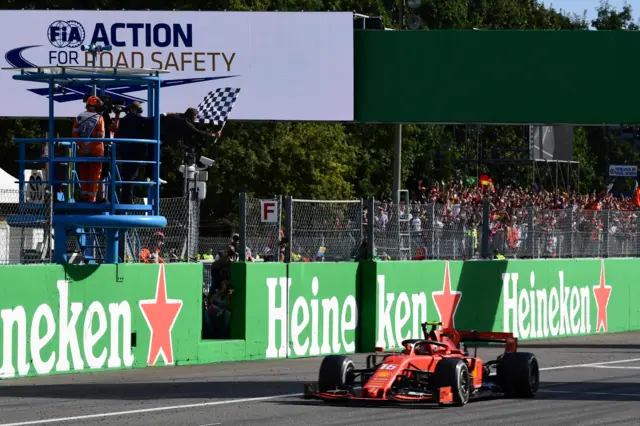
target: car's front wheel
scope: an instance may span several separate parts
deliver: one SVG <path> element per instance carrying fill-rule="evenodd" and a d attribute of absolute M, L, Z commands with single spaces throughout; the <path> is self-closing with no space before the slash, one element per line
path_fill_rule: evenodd
<path fill-rule="evenodd" d="M 446 358 L 439 361 L 435 369 L 433 377 L 434 381 L 434 386 L 437 388 L 450 387 L 453 397 L 453 401 L 456 406 L 464 406 L 469 401 L 472 387 L 471 375 L 465 362 L 460 359 L 450 358 Z"/>
<path fill-rule="evenodd" d="M 337 390 L 345 390 L 353 384 L 353 375 L 354 365 L 351 357 L 342 355 L 329 355 L 324 358 L 321 364 L 319 373 L 318 386 L 319 391 L 322 392 Z"/>

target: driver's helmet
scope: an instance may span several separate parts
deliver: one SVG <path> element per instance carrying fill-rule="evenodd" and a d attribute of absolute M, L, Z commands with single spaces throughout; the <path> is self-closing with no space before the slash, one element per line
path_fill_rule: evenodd
<path fill-rule="evenodd" d="M 438 350 L 438 346 L 430 343 L 424 342 L 416 344 L 415 349 L 415 353 L 418 354 L 430 354 L 435 352 Z"/>

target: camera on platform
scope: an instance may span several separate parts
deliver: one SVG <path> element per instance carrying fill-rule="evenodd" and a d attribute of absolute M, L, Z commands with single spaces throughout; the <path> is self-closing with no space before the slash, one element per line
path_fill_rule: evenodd
<path fill-rule="evenodd" d="M 103 104 L 98 111 L 99 112 L 107 113 L 108 114 L 114 112 L 114 113 L 127 112 L 132 105 L 125 105 L 125 100 L 114 100 L 111 96 L 105 95 L 97 95 L 101 100 Z M 86 103 L 88 99 L 93 94 L 89 93 L 85 93 L 83 98 L 83 102 Z"/>
<path fill-rule="evenodd" d="M 207 157 L 202 156 L 199 158 L 199 162 L 203 164 L 204 166 L 209 167 L 213 165 L 214 164 L 214 160 Z"/>

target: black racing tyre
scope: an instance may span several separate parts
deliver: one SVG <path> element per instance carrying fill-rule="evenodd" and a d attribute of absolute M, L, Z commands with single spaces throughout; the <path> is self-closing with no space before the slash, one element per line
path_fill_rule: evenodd
<path fill-rule="evenodd" d="M 321 364 L 319 372 L 318 387 L 319 391 L 322 392 L 345 389 L 349 387 L 353 384 L 354 378 L 353 373 L 354 365 L 351 357 L 342 355 L 329 355 L 324 358 Z"/>
<path fill-rule="evenodd" d="M 456 406 L 463 406 L 469 401 L 472 387 L 472 379 L 466 363 L 463 360 L 455 358 L 446 358 L 439 361 L 435 369 L 433 376 L 433 384 L 436 389 L 444 387 L 451 387 L 451 391 L 453 395 L 453 401 Z"/>
<path fill-rule="evenodd" d="M 498 380 L 503 390 L 509 397 L 531 398 L 535 396 L 539 386 L 539 365 L 537 359 L 534 354 L 525 352 L 515 352 L 511 353 L 504 353 L 502 360 L 498 364 L 497 372 Z"/>

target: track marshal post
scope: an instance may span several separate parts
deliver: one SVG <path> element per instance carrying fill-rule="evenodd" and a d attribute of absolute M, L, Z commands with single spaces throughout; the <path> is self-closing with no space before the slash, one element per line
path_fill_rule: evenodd
<path fill-rule="evenodd" d="M 111 51 L 111 46 L 93 44 L 81 47 L 93 57 L 93 66 L 48 66 L 29 68 L 4 68 L 19 74 L 13 76 L 14 80 L 49 84 L 49 101 L 48 134 L 46 138 L 14 139 L 19 148 L 20 186 L 21 192 L 18 215 L 7 217 L 10 226 L 24 227 L 26 223 L 33 222 L 34 206 L 28 203 L 24 195 L 24 171 L 29 164 L 45 163 L 49 172 L 43 183 L 53 195 L 54 189 L 64 185 L 68 188 L 58 202 L 54 202 L 52 208 L 52 218 L 54 233 L 54 263 L 68 264 L 67 247 L 67 238 L 76 237 L 83 253 L 84 264 L 102 263 L 113 264 L 125 261 L 119 257 L 119 241 L 123 240 L 135 254 L 134 238 L 129 237 L 121 239 L 121 233 L 139 228 L 161 228 L 166 226 L 166 218 L 160 215 L 160 92 L 162 76 L 166 71 L 145 69 L 105 68 L 96 66 L 96 57 L 100 51 Z M 147 86 L 148 116 L 154 118 L 154 139 L 91 138 L 56 138 L 54 122 L 55 116 L 55 93 L 68 90 L 84 91 L 86 95 L 97 95 L 108 102 L 122 101 L 117 93 L 109 91 L 109 87 L 124 85 Z M 153 159 L 139 162 L 153 167 L 152 181 L 142 182 L 121 180 L 118 166 L 131 160 L 118 160 L 116 156 L 117 148 L 120 143 L 152 144 L 153 148 Z M 76 171 L 77 163 L 95 163 L 99 162 L 111 164 L 105 182 L 80 180 Z M 81 183 L 91 183 L 106 184 L 105 203 L 77 202 L 74 196 Z M 123 185 L 146 186 L 149 190 L 148 204 L 120 204 L 117 189 Z M 76 157 L 78 142 L 101 142 L 111 145 L 104 157 Z M 26 159 L 27 145 L 47 145 L 48 156 L 33 160 Z M 70 147 L 63 156 L 57 155 L 55 147 L 59 144 Z M 96 245 L 99 236 L 104 238 L 105 246 Z M 42 204 L 40 215 L 44 218 L 46 213 Z"/>

